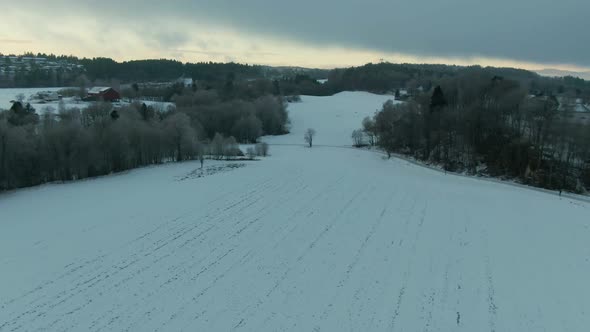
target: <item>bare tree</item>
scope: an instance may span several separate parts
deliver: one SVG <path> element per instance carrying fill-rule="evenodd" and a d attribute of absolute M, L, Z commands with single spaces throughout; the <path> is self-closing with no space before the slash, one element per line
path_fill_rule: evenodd
<path fill-rule="evenodd" d="M 239 141 L 249 143 L 255 143 L 258 137 L 262 136 L 262 122 L 253 114 L 248 115 L 250 116 L 240 118 L 234 125 L 232 129 L 232 133 Z"/>
<path fill-rule="evenodd" d="M 232 135 L 224 140 L 224 154 L 227 160 L 235 159 L 236 156 L 242 155 L 242 153 L 236 140 Z"/>
<path fill-rule="evenodd" d="M 360 147 L 364 145 L 363 138 L 364 138 L 363 131 L 359 129 L 353 131 L 351 137 L 353 141 L 353 145 L 356 147 Z"/>
<path fill-rule="evenodd" d="M 308 144 L 310 148 L 313 146 L 313 139 L 316 134 L 316 133 L 315 129 L 309 128 L 308 128 L 305 133 L 304 135 L 304 139 L 307 144 Z"/>
<path fill-rule="evenodd" d="M 362 124 L 364 133 L 366 134 L 369 139 L 369 144 L 372 146 L 376 145 L 375 144 L 376 131 L 375 130 L 375 121 L 370 117 L 365 117 L 363 120 Z"/>
<path fill-rule="evenodd" d="M 76 81 L 75 83 L 78 88 L 78 97 L 83 98 L 85 98 L 87 94 L 87 88 L 90 83 L 90 82 L 86 76 L 85 75 L 81 75 Z"/>
<path fill-rule="evenodd" d="M 268 154 L 268 152 L 269 148 L 268 143 L 264 142 L 260 143 L 258 143 L 255 148 L 256 152 L 257 155 L 266 157 Z"/>
<path fill-rule="evenodd" d="M 210 150 L 211 154 L 217 159 L 219 160 L 223 158 L 225 147 L 224 141 L 225 139 L 222 134 L 216 133 L 210 145 L 211 145 Z"/>
<path fill-rule="evenodd" d="M 256 151 L 254 147 L 248 147 L 246 153 L 247 157 L 252 160 L 254 160 L 256 156 Z"/>
<path fill-rule="evenodd" d="M 190 120 L 186 114 L 180 113 L 176 113 L 164 120 L 163 123 L 165 134 L 171 145 L 171 150 L 175 150 L 175 157 L 176 161 L 180 161 L 188 159 L 191 159 L 197 149 L 197 143 L 195 130 L 190 125 Z"/>

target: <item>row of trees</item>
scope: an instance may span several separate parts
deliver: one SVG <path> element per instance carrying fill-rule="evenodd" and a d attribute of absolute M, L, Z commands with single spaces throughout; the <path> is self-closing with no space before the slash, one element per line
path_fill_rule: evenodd
<path fill-rule="evenodd" d="M 559 104 L 555 96 L 531 96 L 519 82 L 492 75 L 485 71 L 472 70 L 450 78 L 441 79 L 436 87 L 406 103 L 397 104 L 389 100 L 373 118 L 363 120 L 363 136 L 359 139 L 359 130 L 352 134 L 356 145 L 375 143 L 389 153 L 402 153 L 427 162 L 436 163 L 451 171 L 477 173 L 483 169 L 489 175 L 517 178 L 526 183 L 552 189 L 563 189 L 580 192 L 590 187 L 590 125 L 568 117 L 568 113 L 558 111 Z"/>
<path fill-rule="evenodd" d="M 230 75 L 240 80 L 245 79 L 259 78 L 265 76 L 265 71 L 263 67 L 234 63 L 216 63 L 212 62 L 192 63 L 183 63 L 178 61 L 162 59 L 152 60 L 138 60 L 119 62 L 113 60 L 109 58 L 85 58 L 81 59 L 73 59 L 75 63 L 80 64 L 84 67 L 86 76 L 91 80 L 117 80 L 128 83 L 135 82 L 165 82 L 177 79 L 182 76 L 189 77 L 195 80 L 212 81 L 223 81 Z"/>
<path fill-rule="evenodd" d="M 273 83 L 266 88 L 267 92 L 276 95 L 330 95 L 344 91 L 368 91 L 378 93 L 387 93 L 403 88 L 413 93 L 420 89 L 429 92 L 440 79 L 457 77 L 467 71 L 476 70 L 519 82 L 522 87 L 535 94 L 554 95 L 564 95 L 577 98 L 583 98 L 590 102 L 590 82 L 574 77 L 553 78 L 543 77 L 530 71 L 510 68 L 472 67 L 420 64 L 399 64 L 383 62 L 355 67 L 327 70 L 260 66 L 235 63 L 215 63 L 211 62 L 193 63 L 182 63 L 178 61 L 165 59 L 118 62 L 108 58 L 79 58 L 72 56 L 59 56 L 43 54 L 24 54 L 28 57 L 40 57 L 73 65 L 76 70 L 47 70 L 40 67 L 19 70 L 15 77 L 1 84 L 12 87 L 65 86 L 77 85 L 80 75 L 84 74 L 85 78 L 91 82 L 121 82 L 127 84 L 138 82 L 169 82 L 181 77 L 191 78 L 205 87 L 216 89 L 221 92 L 222 88 L 228 90 L 230 96 L 234 83 L 266 78 L 262 84 Z M 330 78 L 326 84 L 317 83 L 316 78 Z"/>
<path fill-rule="evenodd" d="M 262 78 L 244 81 L 235 79 L 231 74 L 225 81 L 207 82 L 209 81 L 192 81 L 191 86 L 186 86 L 182 83 L 164 84 L 159 85 L 155 84 L 141 84 L 135 83 L 125 86 L 120 89 L 122 96 L 127 99 L 134 99 L 138 98 L 164 101 L 168 102 L 176 100 L 172 97 L 187 95 L 191 95 L 198 91 L 207 91 L 214 90 L 218 99 L 225 101 L 238 99 L 247 100 L 253 100 L 266 95 L 281 96 L 283 95 L 276 80 L 272 81 L 271 80 Z M 80 92 L 83 86 L 88 86 L 88 80 L 80 80 L 76 83 Z M 110 81 L 100 85 L 116 87 L 121 85 L 116 81 Z"/>
<path fill-rule="evenodd" d="M 15 117 L 14 110 L 6 111 L 0 114 L 0 190 L 31 186 L 52 181 L 63 181 L 79 179 L 117 172 L 136 167 L 172 160 L 196 159 L 202 152 L 202 147 L 199 143 L 196 131 L 190 126 L 186 115 L 179 113 L 170 113 L 161 118 L 158 117 L 145 121 L 136 109 L 123 109 L 116 111 L 108 104 L 96 104 L 83 111 L 76 109 L 66 110 L 61 107 L 57 115 L 47 112 L 40 116 L 25 115 L 31 120 L 22 120 L 17 126 L 10 119 Z"/>
<path fill-rule="evenodd" d="M 431 91 L 440 80 L 455 79 L 470 72 L 476 71 L 492 76 L 499 76 L 519 83 L 522 88 L 532 94 L 550 96 L 550 95 L 584 99 L 590 104 L 590 82 L 570 76 L 556 78 L 544 77 L 526 70 L 510 68 L 502 68 L 473 66 L 469 67 L 442 65 L 418 64 L 399 64 L 383 62 L 376 64 L 368 64 L 357 67 L 334 69 L 327 73 L 328 81 L 324 84 L 319 84 L 313 76 L 301 75 L 285 77 L 281 80 L 280 84 L 286 95 L 294 94 L 317 95 L 321 96 L 330 95 L 344 91 L 367 91 L 377 93 L 390 93 L 400 89 L 405 89 L 412 95 L 416 95 L 423 91 Z"/>
<path fill-rule="evenodd" d="M 169 82 L 184 76 L 200 81 L 209 82 L 225 82 L 226 78 L 230 77 L 240 80 L 262 78 L 272 74 L 272 70 L 262 66 L 233 63 L 216 63 L 212 62 L 192 63 L 183 63 L 178 61 L 162 59 L 148 60 L 139 60 L 119 62 L 109 58 L 100 57 L 96 58 L 79 58 L 72 56 L 59 56 L 43 54 L 34 54 L 28 53 L 19 57 L 34 58 L 43 58 L 50 61 L 59 62 L 62 66 L 45 66 L 43 62 L 37 63 L 31 62 L 26 65 L 18 66 L 15 72 L 10 75 L 0 75 L 0 87 L 18 87 L 73 86 L 82 74 L 89 80 L 101 82 L 119 81 L 124 83 L 141 82 Z"/>
<path fill-rule="evenodd" d="M 10 110 L 0 112 L 0 191 L 36 185 L 48 182 L 80 179 L 118 172 L 146 165 L 163 163 L 168 161 L 201 160 L 207 156 L 215 159 L 232 158 L 242 155 L 237 142 L 254 142 L 263 133 L 274 133 L 285 129 L 287 119 L 285 107 L 281 102 L 273 97 L 259 99 L 251 104 L 238 102 L 217 104 L 212 100 L 207 104 L 199 104 L 163 111 L 138 103 L 116 109 L 110 103 L 96 103 L 84 110 L 68 109 L 61 103 L 58 110 L 46 109 L 40 117 L 31 106 L 17 101 Z M 268 155 L 268 145 L 258 144 L 251 155 Z M 284 117 L 279 124 L 272 113 L 279 110 Z M 236 119 L 232 127 L 224 127 L 231 123 L 230 119 Z"/>
<path fill-rule="evenodd" d="M 193 126 L 201 131 L 208 138 L 212 138 L 215 133 L 220 133 L 227 136 L 234 136 L 240 143 L 254 143 L 261 135 L 280 135 L 288 132 L 288 123 L 287 104 L 279 97 L 268 95 L 249 100 L 236 99 L 224 100 L 216 90 L 200 90 L 195 92 L 187 92 L 174 98 L 178 111 L 188 115 Z"/>

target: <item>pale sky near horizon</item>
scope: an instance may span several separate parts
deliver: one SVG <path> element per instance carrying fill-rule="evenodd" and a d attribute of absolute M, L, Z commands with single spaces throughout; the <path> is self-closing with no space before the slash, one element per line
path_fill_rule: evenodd
<path fill-rule="evenodd" d="M 356 65 L 383 60 L 392 62 L 470 64 L 517 67 L 535 70 L 549 68 L 577 71 L 590 71 L 590 45 L 588 41 L 590 0 L 502 0 L 490 1 L 468 0 L 300 0 L 296 1 L 246 0 L 180 0 L 160 1 L 154 0 L 102 1 L 64 0 L 44 1 L 24 0 L 16 1 L 0 0 L 4 15 L 0 23 L 0 52 L 6 54 L 26 51 L 94 57 L 102 56 L 122 60 L 157 58 L 169 58 L 184 61 L 234 61 L 253 64 L 288 65 L 325 68 Z"/>

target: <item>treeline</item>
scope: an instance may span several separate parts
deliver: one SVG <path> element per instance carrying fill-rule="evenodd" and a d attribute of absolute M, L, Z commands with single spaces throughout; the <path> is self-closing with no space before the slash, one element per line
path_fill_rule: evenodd
<path fill-rule="evenodd" d="M 377 93 L 391 93 L 400 89 L 405 89 L 412 95 L 431 90 L 438 80 L 456 77 L 467 71 L 476 70 L 515 81 L 531 93 L 538 95 L 562 95 L 574 98 L 582 98 L 590 103 L 590 82 L 576 77 L 549 78 L 523 69 L 472 66 L 472 67 L 432 64 L 400 64 L 383 62 L 375 64 L 370 63 L 362 66 L 329 70 L 288 67 L 276 67 L 230 63 L 215 63 L 211 62 L 189 63 L 163 59 L 118 62 L 108 58 L 80 58 L 73 56 L 60 56 L 29 53 L 22 55 L 28 57 L 42 57 L 52 61 L 58 61 L 83 66 L 75 70 L 48 70 L 36 65 L 29 69 L 19 68 L 14 77 L 7 81 L 0 82 L 6 87 L 79 86 L 81 80 L 86 80 L 90 86 L 94 83 L 108 85 L 129 84 L 147 82 L 170 82 L 181 77 L 193 79 L 203 86 L 217 89 L 228 82 L 244 81 L 265 78 L 275 81 L 282 95 L 311 95 L 326 96 L 345 91 L 365 91 Z M 318 78 L 329 78 L 325 84 L 317 83 Z"/>
<path fill-rule="evenodd" d="M 199 91 L 215 91 L 219 98 L 224 101 L 236 99 L 252 100 L 265 95 L 273 95 L 278 97 L 283 95 L 277 80 L 273 80 L 262 78 L 247 80 L 242 80 L 236 79 L 233 75 L 229 75 L 225 79 L 216 81 L 194 81 L 188 86 L 179 82 L 171 84 L 163 84 L 159 85 L 149 84 L 139 84 L 135 83 L 126 86 L 120 89 L 121 95 L 125 98 L 133 99 L 138 98 L 164 101 L 168 102 L 173 101 L 173 97 L 182 95 L 186 93 L 193 93 Z"/>
<path fill-rule="evenodd" d="M 285 94 L 299 94 L 323 96 L 331 95 L 344 91 L 366 91 L 380 94 L 393 92 L 400 89 L 406 89 L 410 95 L 416 95 L 424 91 L 430 91 L 440 80 L 456 78 L 472 71 L 477 71 L 492 76 L 497 76 L 518 82 L 522 88 L 532 94 L 541 95 L 567 96 L 573 98 L 581 98 L 590 103 L 590 82 L 579 78 L 569 76 L 558 78 L 545 77 L 529 71 L 520 69 L 473 66 L 469 67 L 446 65 L 418 64 L 397 64 L 385 63 L 367 64 L 363 66 L 330 70 L 327 76 L 328 80 L 325 84 L 320 84 L 311 76 L 302 74 L 297 76 L 285 77 L 281 80 L 281 87 L 285 90 Z"/>
<path fill-rule="evenodd" d="M 109 82 L 116 81 L 122 83 L 151 82 L 169 82 L 184 77 L 206 82 L 224 82 L 229 78 L 233 80 L 240 80 L 260 78 L 276 74 L 270 67 L 233 63 L 216 63 L 212 62 L 190 63 L 183 63 L 178 61 L 164 59 L 138 60 L 119 62 L 109 58 L 100 57 L 96 58 L 78 58 L 74 56 L 61 56 L 27 53 L 18 57 L 36 58 L 44 58 L 50 61 L 57 61 L 65 66 L 57 68 L 53 66 L 48 67 L 43 63 L 37 63 L 33 62 L 19 65 L 11 76 L 0 77 L 0 82 L 3 87 L 21 87 L 78 86 L 81 77 L 90 82 Z"/>
<path fill-rule="evenodd" d="M 236 79 L 247 79 L 263 77 L 263 67 L 234 63 L 215 63 L 211 62 L 197 63 L 183 63 L 178 61 L 162 59 L 154 60 L 138 60 L 121 62 L 117 62 L 109 58 L 97 58 L 89 59 L 85 58 L 78 61 L 85 67 L 85 74 L 89 80 L 93 81 L 98 79 L 103 80 L 117 80 L 128 83 L 135 82 L 165 82 L 174 80 L 184 76 L 195 80 L 214 81 L 222 81 L 231 76 Z"/>
<path fill-rule="evenodd" d="M 40 116 L 25 110 L 19 110 L 20 105 L 0 114 L 0 190 L 4 190 L 31 186 L 53 181 L 66 181 L 80 179 L 117 172 L 145 165 L 160 163 L 170 160 L 196 159 L 201 151 L 196 132 L 189 124 L 186 115 L 178 113 L 163 114 L 149 119 L 143 119 L 141 114 L 133 109 L 122 109 L 115 111 L 110 104 L 95 104 L 85 110 L 60 108 L 58 115 L 48 112 Z"/>
<path fill-rule="evenodd" d="M 37 64 L 33 64 L 28 68 L 22 67 L 18 67 L 12 77 L 0 77 L 0 88 L 6 88 L 21 87 L 25 88 L 32 87 L 56 87 L 72 85 L 78 79 L 82 73 L 82 71 L 78 69 L 59 68 L 49 69 Z"/>
<path fill-rule="evenodd" d="M 61 102 L 58 110 L 47 109 L 40 115 L 28 104 L 15 102 L 10 110 L 0 112 L 0 191 L 31 186 L 54 181 L 68 181 L 119 172 L 141 166 L 173 161 L 201 159 L 206 156 L 218 159 L 242 155 L 237 143 L 255 143 L 260 136 L 285 133 L 288 128 L 287 105 L 277 96 L 259 96 L 250 100 L 221 100 L 215 90 L 194 92 L 188 89 L 175 98 L 179 107 L 162 110 L 137 102 L 127 106 L 115 108 L 109 103 L 98 102 L 83 110 L 67 109 Z M 249 151 L 248 155 L 259 154 L 266 155 L 268 147 L 259 145 L 255 151 Z"/>
<path fill-rule="evenodd" d="M 491 75 L 488 71 L 473 69 L 457 75 L 440 79 L 435 87 L 406 103 L 396 104 L 389 100 L 373 118 L 363 120 L 363 131 L 368 138 L 387 152 L 404 154 L 429 163 L 440 164 L 445 170 L 517 179 L 524 183 L 546 188 L 582 192 L 590 187 L 590 124 L 567 117 L 566 113 L 558 111 L 559 103 L 554 95 L 532 96 L 519 81 Z M 360 145 L 367 143 L 366 139 L 359 140 L 359 131 L 353 133 L 353 140 Z"/>

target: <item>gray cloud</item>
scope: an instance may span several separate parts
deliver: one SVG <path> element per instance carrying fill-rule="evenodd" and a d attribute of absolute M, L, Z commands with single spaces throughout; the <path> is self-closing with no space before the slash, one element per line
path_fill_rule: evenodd
<path fill-rule="evenodd" d="M 173 0 L 169 1 L 151 0 L 138 1 L 102 0 L 100 4 L 101 12 L 95 9 L 96 3 L 88 4 L 72 0 L 56 0 L 54 7 L 60 6 L 70 11 L 83 10 L 89 15 L 100 15 L 101 20 L 117 20 L 119 24 L 133 24 L 138 20 L 145 22 L 156 19 L 168 20 L 173 27 L 175 21 L 192 22 L 228 26 L 242 32 L 301 42 L 313 45 L 351 47 L 386 52 L 397 52 L 425 56 L 480 56 L 546 63 L 570 64 L 590 67 L 590 45 L 588 41 L 590 0 L 497 0 L 493 1 L 465 0 L 302 0 L 295 1 L 259 0 L 238 1 L 234 0 Z M 168 32 L 160 34 L 150 33 L 150 37 L 157 38 L 161 45 L 175 46 L 185 39 L 177 40 Z"/>

